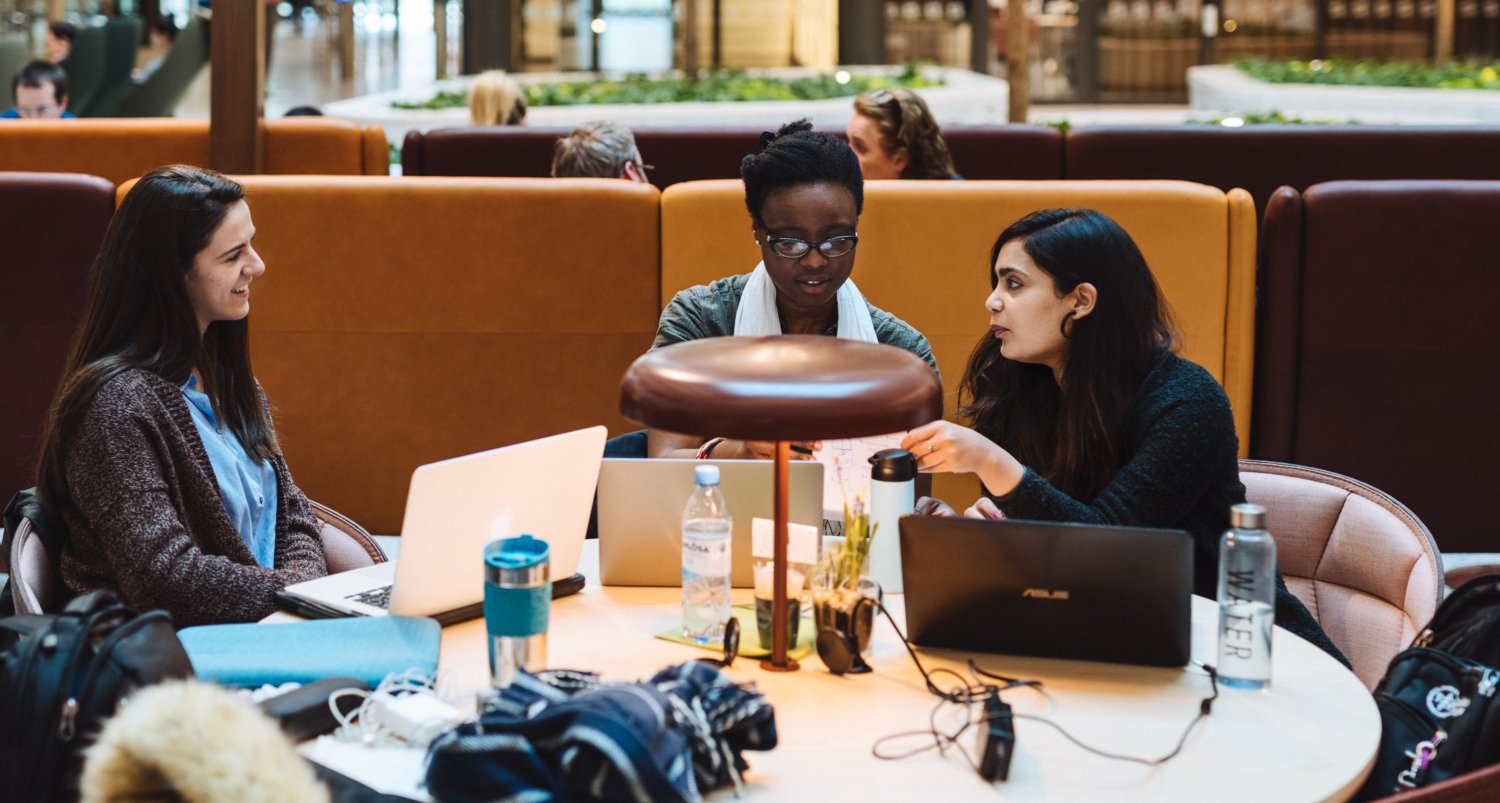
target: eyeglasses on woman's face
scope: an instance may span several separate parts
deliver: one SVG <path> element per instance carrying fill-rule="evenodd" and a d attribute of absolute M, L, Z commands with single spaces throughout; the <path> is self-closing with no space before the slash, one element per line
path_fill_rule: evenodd
<path fill-rule="evenodd" d="M 768 237 L 766 242 L 777 255 L 789 259 L 800 259 L 806 256 L 815 246 L 823 257 L 831 259 L 841 257 L 851 252 L 858 243 L 858 234 L 831 237 L 817 243 L 811 243 L 797 238 L 783 237 Z"/>

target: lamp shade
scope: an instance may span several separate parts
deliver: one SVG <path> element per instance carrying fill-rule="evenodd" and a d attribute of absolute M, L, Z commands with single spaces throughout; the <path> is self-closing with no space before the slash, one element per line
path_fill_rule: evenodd
<path fill-rule="evenodd" d="M 647 426 L 673 432 L 755 440 L 809 440 L 859 437 L 903 431 L 942 417 L 942 384 L 929 364 L 902 348 L 824 336 L 787 335 L 760 337 L 722 337 L 690 341 L 651 351 L 633 362 L 621 382 L 621 413 Z"/>

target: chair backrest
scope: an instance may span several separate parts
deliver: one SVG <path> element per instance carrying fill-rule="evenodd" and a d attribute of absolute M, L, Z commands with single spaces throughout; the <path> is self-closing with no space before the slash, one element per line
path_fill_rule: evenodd
<path fill-rule="evenodd" d="M 56 604 L 57 580 L 52 570 L 48 552 L 40 536 L 33 528 L 30 521 L 23 518 L 17 526 L 11 546 L 11 553 L 8 557 L 10 573 L 10 585 L 16 613 L 44 613 L 53 610 Z"/>
<path fill-rule="evenodd" d="M 135 65 L 141 39 L 142 27 L 141 18 L 132 16 L 110 19 L 104 27 L 106 39 L 102 83 L 86 107 L 71 108 L 75 115 L 93 117 L 110 117 L 115 114 L 123 98 L 133 90 L 132 72 Z"/>
<path fill-rule="evenodd" d="M 518 179 L 249 176 L 242 179 L 259 233 L 257 243 L 273 278 L 256 298 L 252 350 L 257 376 L 277 406 L 277 434 L 302 488 L 379 532 L 398 533 L 411 473 L 420 464 L 600 423 L 622 432 L 629 426 L 619 412 L 618 383 L 629 364 L 649 347 L 658 317 L 659 193 L 654 187 L 613 179 Z"/>
<path fill-rule="evenodd" d="M 69 110 L 76 115 L 79 109 L 87 107 L 104 82 L 106 35 L 104 26 L 87 26 L 79 29 L 75 36 L 68 56 L 59 63 L 68 76 Z"/>
<path fill-rule="evenodd" d="M 1318 183 L 1337 180 L 1434 179 L 1500 179 L 1500 159 L 1493 158 L 1500 146 L 1500 126 L 1255 125 L 1237 128 L 1209 125 L 1176 125 L 1168 126 L 1083 126 L 1070 130 L 1065 138 L 1064 177 L 1071 180 L 1126 179 L 1177 179 L 1204 183 L 1224 189 L 1243 188 L 1251 194 L 1259 211 L 1264 212 L 1272 192 L 1284 184 L 1301 190 Z"/>
<path fill-rule="evenodd" d="M 1121 225 L 1140 246 L 1184 335 L 1184 356 L 1200 364 L 1224 386 L 1234 407 L 1241 442 L 1248 440 L 1254 295 L 1254 216 L 1246 195 L 1182 182 L 937 181 L 882 181 L 866 184 L 857 263 L 852 278 L 869 302 L 901 318 L 928 336 L 943 376 L 949 412 L 971 350 L 988 329 L 983 299 L 990 293 L 988 256 L 995 239 L 1008 224 L 1033 211 L 1053 207 L 1089 207 L 1105 213 Z M 682 289 L 753 269 L 760 258 L 745 205 L 742 181 L 720 181 L 678 183 L 662 193 L 661 305 Z"/>
<path fill-rule="evenodd" d="M 1357 480 L 1320 469 L 1269 461 L 1241 460 L 1240 473 L 1248 501 L 1267 507 L 1269 528 L 1277 543 L 1278 565 L 1290 590 L 1307 606 L 1336 646 L 1348 657 L 1357 676 L 1371 689 L 1381 679 L 1391 659 L 1409 644 L 1435 612 L 1443 590 L 1441 557 L 1427 527 L 1404 505 L 1383 492 Z"/>
<path fill-rule="evenodd" d="M 0 33 L 0 97 L 4 97 L 4 102 L 0 102 L 0 106 L 10 106 L 13 99 L 11 95 L 11 80 L 30 58 L 30 47 L 28 38 L 23 33 Z"/>
<path fill-rule="evenodd" d="M 45 544 L 28 519 L 22 518 L 18 525 L 8 558 L 11 577 L 11 589 L 16 613 L 45 613 L 55 610 L 60 579 L 53 572 Z M 347 517 L 328 507 L 314 501 L 311 505 L 321 524 L 320 537 L 330 574 L 385 562 L 388 558 L 366 529 Z"/>
<path fill-rule="evenodd" d="M 1380 799 L 1380 803 L 1491 803 L 1500 798 L 1500 765 L 1495 765 L 1443 781 L 1434 785 Z"/>
<path fill-rule="evenodd" d="M 195 15 L 178 34 L 160 67 L 120 103 L 117 114 L 123 117 L 159 117 L 172 116 L 177 106 L 199 73 L 209 62 L 209 42 L 208 21 Z"/>
<path fill-rule="evenodd" d="M 98 177 L 72 174 L 0 172 L 0 242 L 6 251 L 0 261 L 0 366 L 4 366 L 0 395 L 0 488 L 21 488 L 35 485 L 35 462 L 43 423 L 57 386 L 82 310 L 89 267 L 101 244 L 114 209 L 115 190 L 111 183 Z M 65 126 L 79 121 L 59 121 Z"/>
<path fill-rule="evenodd" d="M 1251 457 L 1322 467 L 1362 479 L 1401 499 L 1426 521 L 1444 551 L 1500 552 L 1500 541 L 1487 502 L 1493 492 L 1491 456 L 1500 452 L 1500 428 L 1487 425 L 1500 403 L 1500 375 L 1493 368 L 1500 341 L 1487 308 L 1472 308 L 1472 301 L 1500 296 L 1494 237 L 1495 220 L 1500 219 L 1500 181 L 1343 181 L 1315 185 L 1304 192 L 1282 187 L 1267 206 L 1262 233 Z"/>
<path fill-rule="evenodd" d="M 113 119 L 21 120 L 0 127 L 0 171 L 23 171 L 84 173 L 102 177 L 117 185 L 128 182 L 161 165 L 177 163 L 203 165 L 209 162 L 210 121 L 205 119 L 169 118 Z M 264 174 L 358 175 L 362 174 L 387 175 L 389 171 L 384 132 L 379 126 L 363 126 L 347 119 L 308 116 L 262 120 L 265 146 Z"/>
<path fill-rule="evenodd" d="M 329 575 L 384 562 L 389 558 L 366 529 L 351 519 L 325 505 L 312 501 L 311 505 L 321 524 L 320 535 Z"/>

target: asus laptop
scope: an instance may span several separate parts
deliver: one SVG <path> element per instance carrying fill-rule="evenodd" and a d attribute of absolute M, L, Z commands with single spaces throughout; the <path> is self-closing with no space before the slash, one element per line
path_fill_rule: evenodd
<path fill-rule="evenodd" d="M 276 597 L 282 608 L 307 616 L 333 617 L 388 614 L 433 617 L 445 625 L 481 616 L 484 591 L 483 548 L 491 540 L 528 534 L 549 542 L 550 579 L 556 584 L 573 576 L 577 571 L 606 437 L 605 427 L 598 426 L 420 466 L 413 473 L 405 510 L 399 559 L 289 586 Z"/>
<path fill-rule="evenodd" d="M 1184 531 L 1004 520 L 907 516 L 899 521 L 907 630 L 911 643 L 933 648 L 1171 667 L 1185 666 L 1190 658 L 1191 595 L 1193 580 L 1192 538 Z"/>
<path fill-rule="evenodd" d="M 601 580 L 604 585 L 655 586 L 681 586 L 682 517 L 688 498 L 695 489 L 694 468 L 710 463 L 721 468 L 720 486 L 734 521 L 731 536 L 731 586 L 753 588 L 752 518 L 774 519 L 773 462 L 756 460 L 624 459 L 603 459 L 598 484 L 598 522 Z M 789 465 L 789 522 L 823 527 L 823 465 L 814 461 L 792 461 Z"/>

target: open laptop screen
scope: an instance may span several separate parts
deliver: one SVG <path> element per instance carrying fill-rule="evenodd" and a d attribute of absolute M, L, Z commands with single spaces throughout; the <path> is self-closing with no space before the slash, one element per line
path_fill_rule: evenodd
<path fill-rule="evenodd" d="M 1184 531 L 1022 521 L 910 516 L 901 519 L 901 547 L 908 638 L 917 645 L 958 650 L 1162 666 L 1184 666 L 1190 658 L 1192 538 Z"/>

